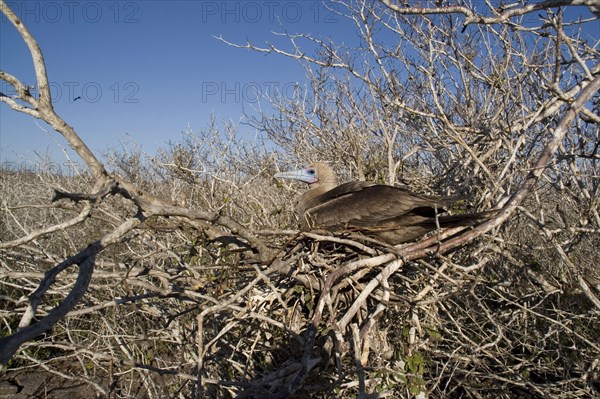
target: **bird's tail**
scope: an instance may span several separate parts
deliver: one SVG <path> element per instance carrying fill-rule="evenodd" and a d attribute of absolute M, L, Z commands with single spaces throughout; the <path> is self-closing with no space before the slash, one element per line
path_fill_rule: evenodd
<path fill-rule="evenodd" d="M 438 219 L 440 227 L 452 227 L 467 226 L 483 222 L 490 219 L 497 214 L 498 210 L 490 210 L 484 212 L 465 214 L 451 215 L 447 215 L 439 216 Z"/>

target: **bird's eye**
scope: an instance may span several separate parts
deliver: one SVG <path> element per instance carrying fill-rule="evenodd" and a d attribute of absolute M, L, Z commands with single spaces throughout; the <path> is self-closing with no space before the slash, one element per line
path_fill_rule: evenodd
<path fill-rule="evenodd" d="M 315 175 L 315 171 L 314 169 L 310 169 L 306 171 L 308 172 L 307 173 L 310 175 Z"/>

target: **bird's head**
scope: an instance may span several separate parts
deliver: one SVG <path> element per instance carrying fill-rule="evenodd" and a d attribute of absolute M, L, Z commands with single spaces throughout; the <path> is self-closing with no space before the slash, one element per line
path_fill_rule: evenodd
<path fill-rule="evenodd" d="M 328 164 L 321 162 L 317 162 L 310 165 L 305 168 L 293 171 L 281 172 L 274 175 L 275 178 L 299 180 L 308 184 L 317 186 L 320 185 L 337 186 L 337 178 L 332 168 Z"/>

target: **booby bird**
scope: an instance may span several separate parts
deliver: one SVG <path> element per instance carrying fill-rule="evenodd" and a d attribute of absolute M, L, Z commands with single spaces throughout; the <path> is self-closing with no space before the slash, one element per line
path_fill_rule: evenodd
<path fill-rule="evenodd" d="M 446 208 L 460 199 L 456 197 L 438 197 L 416 194 L 402 188 L 363 181 L 353 181 L 339 185 L 335 172 L 327 163 L 318 162 L 300 170 L 276 173 L 275 178 L 299 180 L 308 184 L 311 188 L 303 193 L 298 202 L 298 215 L 302 229 L 322 228 L 332 231 L 348 230 L 361 232 L 378 237 L 389 244 L 395 245 L 413 240 L 439 227 L 453 227 L 470 225 L 489 218 L 489 213 L 466 214 L 450 216 L 441 214 L 446 213 Z"/>

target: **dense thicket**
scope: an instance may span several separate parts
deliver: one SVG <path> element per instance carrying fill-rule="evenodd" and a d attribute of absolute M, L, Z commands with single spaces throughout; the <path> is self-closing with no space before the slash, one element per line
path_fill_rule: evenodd
<path fill-rule="evenodd" d="M 565 20 L 563 9 L 522 5 L 476 14 L 471 8 L 409 8 L 387 0 L 334 3 L 344 20 L 355 27 L 359 42 L 346 45 L 317 37 L 289 35 L 289 48 L 262 47 L 253 43 L 227 44 L 286 57 L 305 66 L 309 85 L 288 98 L 271 98 L 277 114 L 248 117 L 261 139 L 245 139 L 238 126 L 212 124 L 200 132 L 188 132 L 152 157 L 133 149 L 105 153 L 105 165 L 83 147 L 76 133 L 65 128 L 40 89 L 40 98 L 34 98 L 4 71 L 1 79 L 14 86 L 18 100 L 54 126 L 79 153 L 90 172 L 71 175 L 2 169 L 0 184 L 0 308 L 3 356 L 10 357 L 5 380 L 22 370 L 43 370 L 87 385 L 104 398 L 212 397 L 269 398 L 299 397 L 564 398 L 600 396 L 600 272 L 597 265 L 600 225 L 598 211 L 600 144 L 600 38 L 586 36 L 581 29 L 594 21 Z M 466 199 L 455 212 L 501 208 L 496 218 L 474 229 L 430 236 L 395 249 L 356 234 L 296 231 L 294 200 L 300 187 L 271 179 L 280 168 L 325 159 L 346 179 L 367 179 L 405 186 L 417 192 L 460 195 Z"/>

